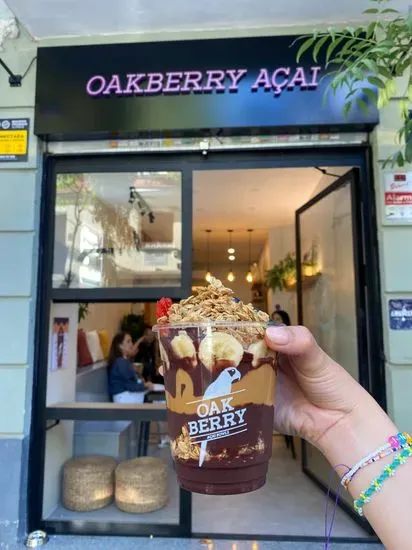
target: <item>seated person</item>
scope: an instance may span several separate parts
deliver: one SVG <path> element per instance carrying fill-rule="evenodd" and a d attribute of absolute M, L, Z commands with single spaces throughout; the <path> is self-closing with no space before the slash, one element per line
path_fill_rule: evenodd
<path fill-rule="evenodd" d="M 145 381 L 155 384 L 164 384 L 164 378 L 159 374 L 156 366 L 158 362 L 157 343 L 153 332 L 151 326 L 146 326 L 143 335 L 134 345 L 135 362 L 143 364 L 143 370 L 142 375 Z"/>
<path fill-rule="evenodd" d="M 152 384 L 143 380 L 136 375 L 131 358 L 133 351 L 133 343 L 130 334 L 126 333 L 119 333 L 113 339 L 107 364 L 108 372 L 108 390 L 113 402 L 120 403 L 144 403 L 144 396 L 146 391 L 152 389 Z"/>

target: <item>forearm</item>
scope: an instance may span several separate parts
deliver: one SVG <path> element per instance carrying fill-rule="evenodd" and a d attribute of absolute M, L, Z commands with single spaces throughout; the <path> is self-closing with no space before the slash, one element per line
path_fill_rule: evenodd
<path fill-rule="evenodd" d="M 370 396 L 365 391 L 355 411 L 328 431 L 321 439 L 318 446 L 332 466 L 343 464 L 351 467 L 364 457 L 387 442 L 389 437 L 398 433 L 397 429 L 390 419 Z M 409 550 L 411 546 L 409 537 L 412 515 L 412 458 L 399 467 L 394 477 L 387 479 L 384 483 L 381 491 L 374 494 L 370 502 L 364 505 L 364 514 L 388 550 Z M 349 490 L 354 499 L 358 498 L 361 492 L 369 488 L 372 481 L 382 473 L 384 467 L 393 461 L 395 453 L 366 467 L 358 472 L 349 485 Z M 339 474 L 346 473 L 340 469 Z"/>

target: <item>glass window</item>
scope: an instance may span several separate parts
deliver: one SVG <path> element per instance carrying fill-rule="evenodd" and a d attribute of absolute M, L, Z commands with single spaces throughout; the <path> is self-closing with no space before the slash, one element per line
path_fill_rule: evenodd
<path fill-rule="evenodd" d="M 165 440 L 166 426 L 164 422 L 148 422 L 111 420 L 113 421 L 63 421 L 49 427 L 46 437 L 45 474 L 43 493 L 43 520 L 80 523 L 86 521 L 101 523 L 166 525 L 177 526 L 179 522 L 180 493 L 168 444 Z"/>
<path fill-rule="evenodd" d="M 55 214 L 55 231 L 53 288 L 80 289 L 124 287 L 181 287 L 182 215 L 182 176 L 180 172 L 160 172 L 101 173 L 84 173 L 58 174 Z"/>

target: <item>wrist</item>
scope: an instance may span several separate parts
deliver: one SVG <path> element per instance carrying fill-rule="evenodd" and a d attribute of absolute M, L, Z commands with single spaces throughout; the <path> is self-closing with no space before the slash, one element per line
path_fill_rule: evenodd
<path fill-rule="evenodd" d="M 371 452 L 386 443 L 389 437 L 396 434 L 397 430 L 394 424 L 386 414 L 366 391 L 365 396 L 358 405 L 325 433 L 317 443 L 318 448 L 324 455 L 332 466 L 343 464 L 350 468 Z M 339 475 L 345 472 L 339 469 Z"/>

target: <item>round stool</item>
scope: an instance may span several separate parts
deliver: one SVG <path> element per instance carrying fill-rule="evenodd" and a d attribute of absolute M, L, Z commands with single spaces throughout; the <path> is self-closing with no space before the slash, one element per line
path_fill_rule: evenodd
<path fill-rule="evenodd" d="M 62 499 L 64 507 L 70 510 L 78 512 L 84 512 L 96 510 L 104 507 L 111 503 L 113 499 L 114 489 L 114 472 L 117 465 L 116 461 L 110 457 L 90 456 L 86 456 L 68 460 L 64 465 L 63 470 L 63 494 Z"/>
<path fill-rule="evenodd" d="M 141 457 L 132 460 L 126 461 L 117 466 L 115 473 L 115 502 L 119 510 L 130 513 L 143 513 L 152 512 L 161 509 L 167 504 L 168 498 L 168 480 L 167 467 L 166 463 L 159 459 L 150 457 Z"/>

